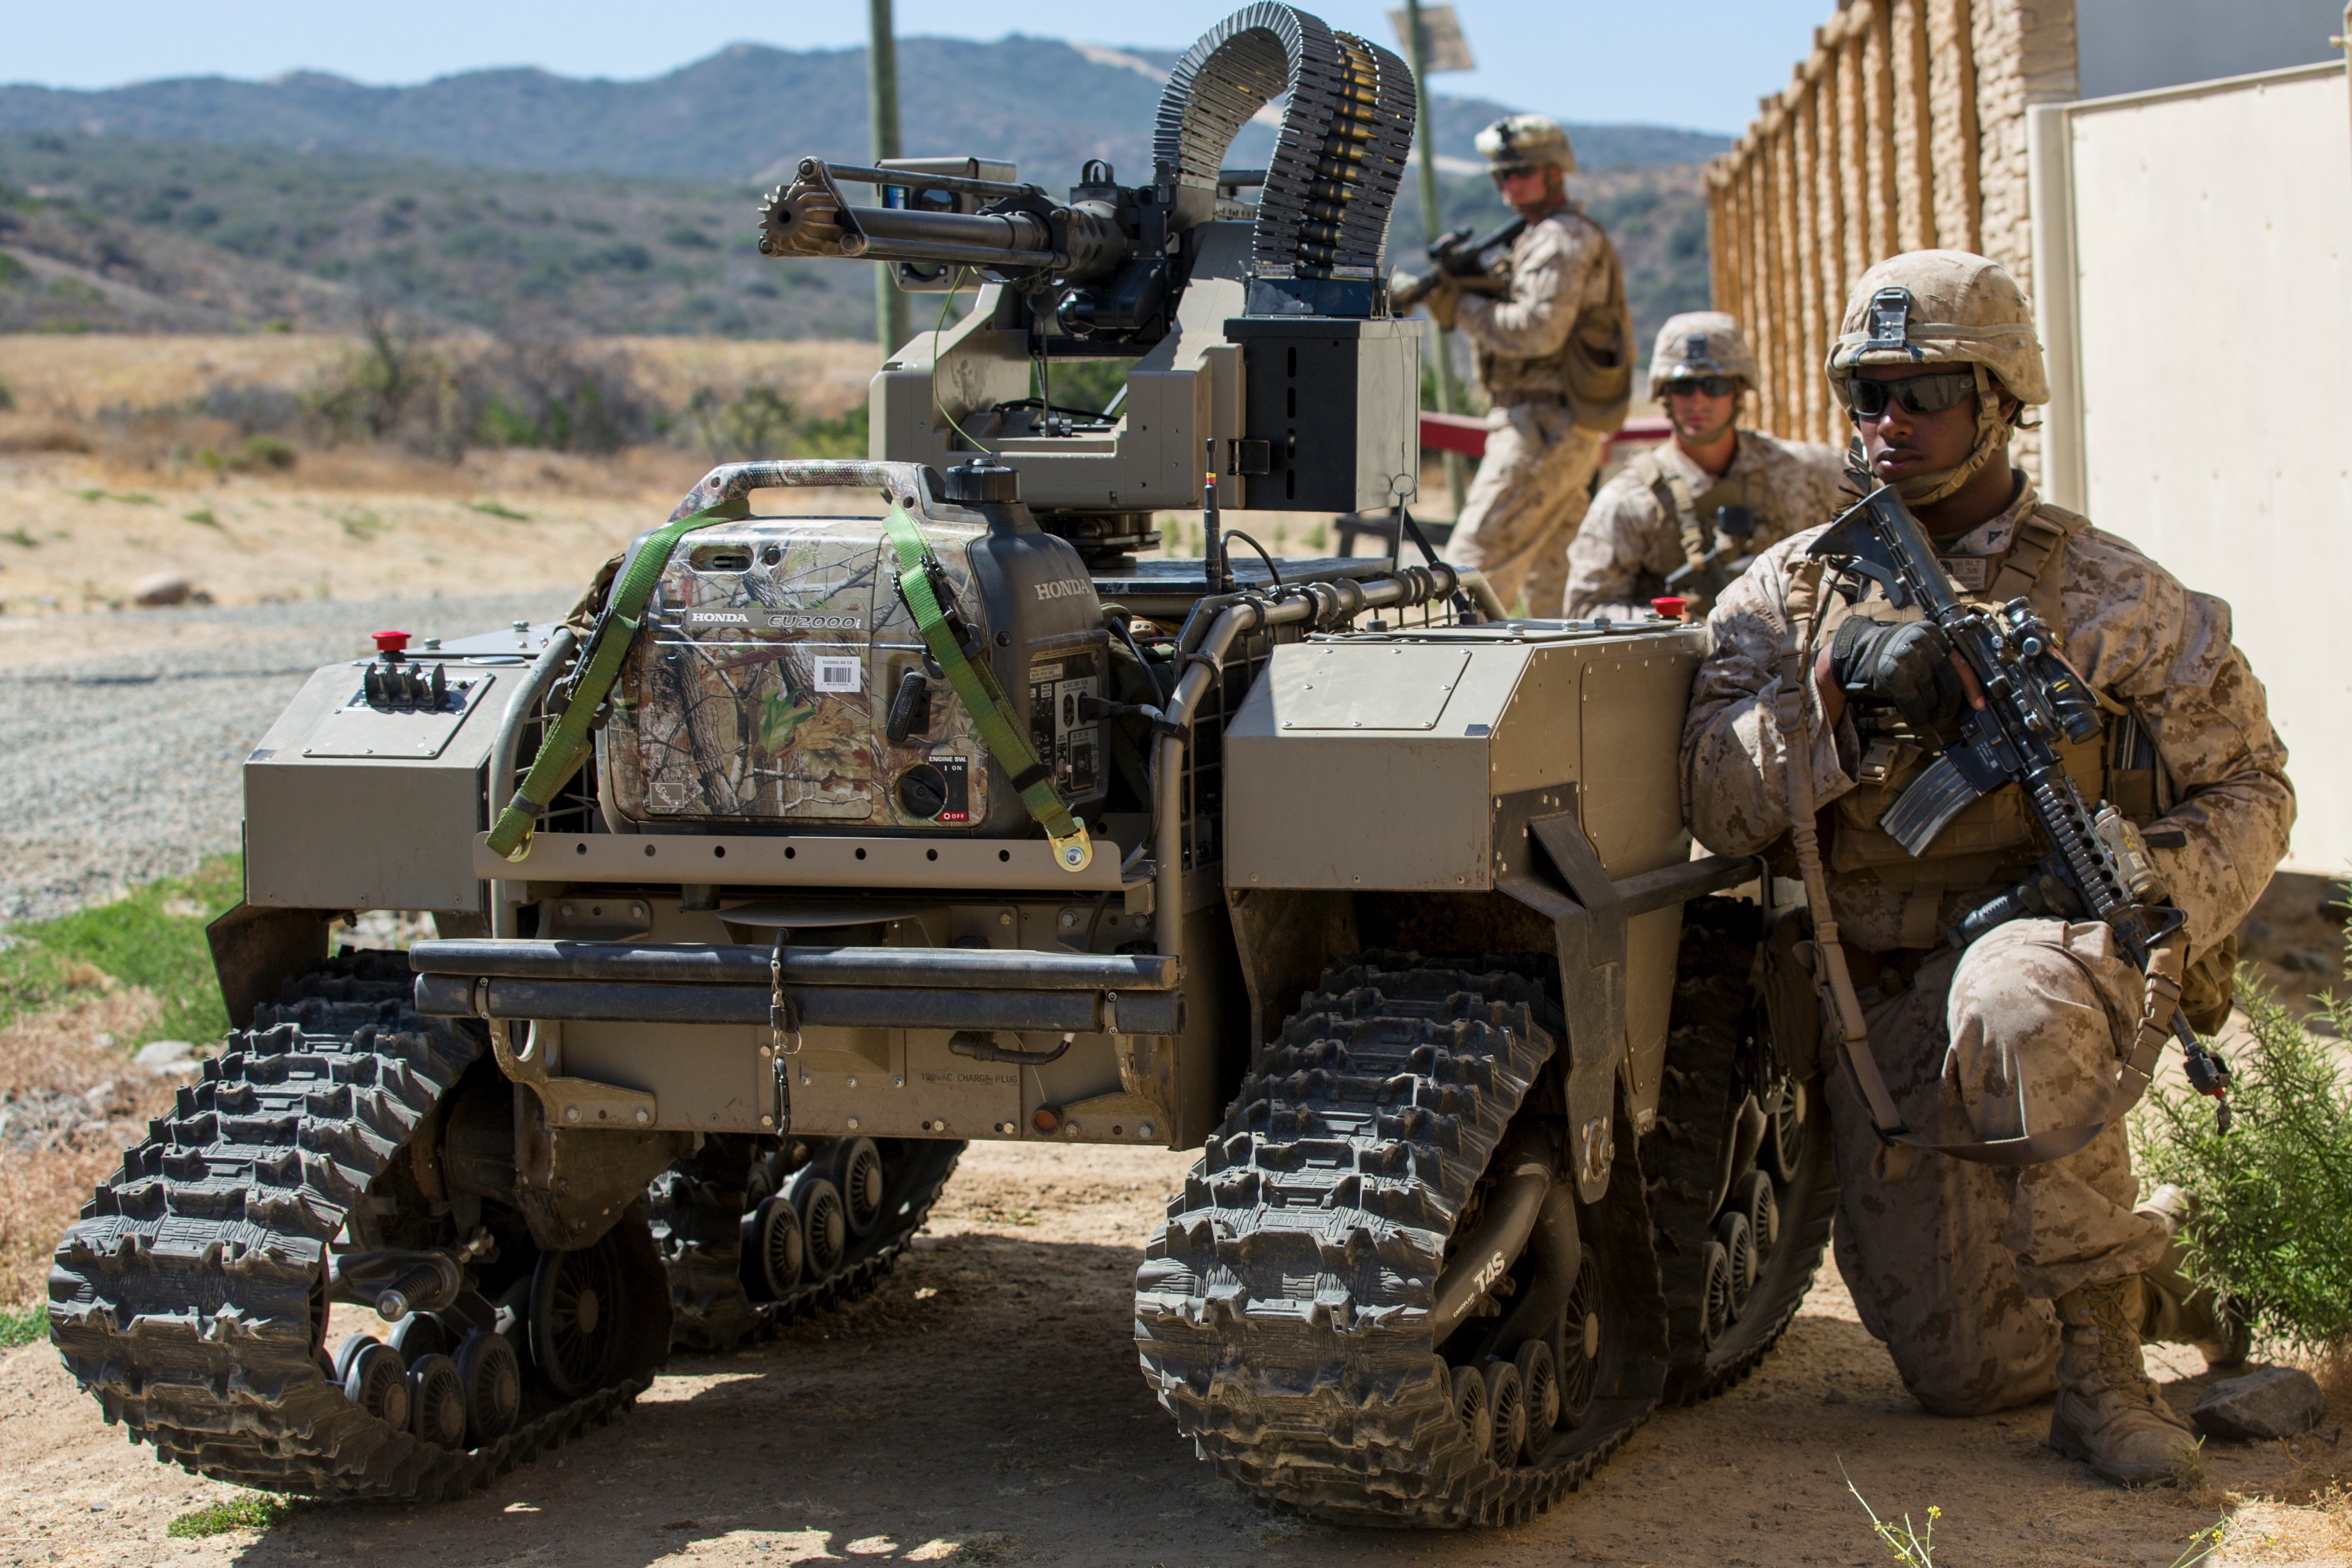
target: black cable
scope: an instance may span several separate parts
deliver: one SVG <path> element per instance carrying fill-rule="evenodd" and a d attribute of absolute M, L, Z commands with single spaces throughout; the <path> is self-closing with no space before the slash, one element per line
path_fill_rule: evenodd
<path fill-rule="evenodd" d="M 1224 536 L 1227 541 L 1239 541 L 1248 545 L 1257 553 L 1267 567 L 1274 585 L 1280 586 L 1283 581 L 1277 566 L 1265 547 L 1247 533 L 1234 530 L 1225 530 Z"/>
<path fill-rule="evenodd" d="M 1132 635 L 1127 616 L 1106 616 L 1107 620 L 1116 630 L 1140 667 L 1153 693 L 1155 705 L 1165 709 L 1169 695 L 1160 685 L 1156 671 L 1143 654 Z"/>
<path fill-rule="evenodd" d="M 1085 944 L 1077 951 L 1087 953 L 1091 953 L 1101 919 L 1105 911 L 1112 889 L 1105 889 L 1097 898 L 1088 923 Z"/>

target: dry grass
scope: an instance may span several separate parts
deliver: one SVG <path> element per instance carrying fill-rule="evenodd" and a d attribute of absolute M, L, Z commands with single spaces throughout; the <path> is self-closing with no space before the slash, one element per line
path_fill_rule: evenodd
<path fill-rule="evenodd" d="M 126 1059 L 163 1010 L 157 996 L 141 987 L 117 987 L 91 999 L 20 1019 L 0 1031 L 0 1100 L 43 1089 L 85 1096 L 106 1121 L 34 1144 L 0 1142 L 0 1307 L 24 1306 L 44 1297 L 49 1258 L 60 1236 L 97 1184 L 121 1164 L 121 1150 L 141 1135 L 147 1119 L 160 1113 L 172 1102 L 173 1080 L 147 1078 Z"/>
<path fill-rule="evenodd" d="M 95 334 L 0 334 L 0 375 L 24 413 L 80 420 L 105 407 L 155 408 L 187 403 L 218 383 L 301 392 L 360 348 L 358 338 L 268 333 L 216 336 Z M 662 401 L 679 406 L 703 384 L 730 394 L 753 384 L 773 386 L 815 415 L 833 416 L 862 400 L 879 355 L 874 344 L 862 342 L 782 342 L 680 337 L 622 337 L 584 342 L 584 351 L 625 353 L 648 390 Z"/>

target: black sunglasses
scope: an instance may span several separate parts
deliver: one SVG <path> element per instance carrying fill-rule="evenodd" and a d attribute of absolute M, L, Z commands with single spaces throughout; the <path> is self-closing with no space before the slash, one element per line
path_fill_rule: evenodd
<path fill-rule="evenodd" d="M 1738 378 L 1726 375 L 1707 375 L 1697 377 L 1680 377 L 1665 382 L 1663 386 L 1664 394 L 1670 396 L 1679 394 L 1700 393 L 1710 397 L 1732 396 L 1740 387 Z"/>
<path fill-rule="evenodd" d="M 1891 401 L 1912 415 L 1932 414 L 1953 407 L 1976 392 L 1974 373 L 1947 373 L 1919 375 L 1895 381 L 1878 381 L 1855 377 L 1838 384 L 1843 403 L 1857 417 L 1874 419 L 1884 416 Z"/>

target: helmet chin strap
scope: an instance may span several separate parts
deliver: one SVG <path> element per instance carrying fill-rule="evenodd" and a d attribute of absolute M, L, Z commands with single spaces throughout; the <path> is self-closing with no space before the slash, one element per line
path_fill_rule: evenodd
<path fill-rule="evenodd" d="M 1956 493 L 1980 469 L 2009 445 L 2012 428 L 2002 416 L 1989 376 L 1981 363 L 1971 363 L 1979 403 L 1975 442 L 1969 458 L 1955 468 L 1914 475 L 1896 482 L 1897 495 L 1912 505 L 1932 504 Z"/>

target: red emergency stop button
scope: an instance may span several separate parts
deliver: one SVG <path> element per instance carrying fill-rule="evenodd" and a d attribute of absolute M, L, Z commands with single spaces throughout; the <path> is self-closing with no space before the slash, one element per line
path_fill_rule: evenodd
<path fill-rule="evenodd" d="M 1662 617 L 1669 619 L 1680 619 L 1684 616 L 1688 602 L 1685 597 L 1675 595 L 1664 595 L 1652 598 L 1651 605 Z"/>
<path fill-rule="evenodd" d="M 378 652 L 388 654 L 398 654 L 404 652 L 410 639 L 410 633 L 401 630 L 380 630 L 371 634 Z"/>

